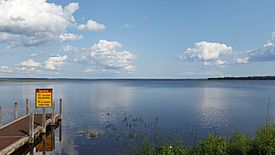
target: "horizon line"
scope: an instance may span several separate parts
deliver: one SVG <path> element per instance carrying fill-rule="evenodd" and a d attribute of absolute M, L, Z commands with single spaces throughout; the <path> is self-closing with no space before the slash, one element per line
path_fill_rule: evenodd
<path fill-rule="evenodd" d="M 235 76 L 211 77 L 207 77 L 201 78 L 203 77 L 197 78 L 173 78 L 169 77 L 165 78 L 159 77 L 161 78 L 156 77 L 150 78 L 132 77 L 134 78 L 120 78 L 122 77 L 116 78 L 81 78 L 69 77 L 71 78 L 61 77 L 54 78 L 46 77 L 8 77 L 0 77 L 0 80 L 209 80 L 228 79 L 274 79 L 275 81 L 275 75 L 271 75 L 273 76 Z"/>

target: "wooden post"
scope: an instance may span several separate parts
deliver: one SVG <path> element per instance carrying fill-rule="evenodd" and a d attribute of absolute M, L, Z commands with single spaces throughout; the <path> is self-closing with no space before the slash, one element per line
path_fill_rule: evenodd
<path fill-rule="evenodd" d="M 51 125 L 55 125 L 55 102 L 53 102 L 52 105 L 52 120 Z"/>
<path fill-rule="evenodd" d="M 51 149 L 54 150 L 55 150 L 55 128 L 53 125 L 51 128 Z"/>
<path fill-rule="evenodd" d="M 60 122 L 59 131 L 59 142 L 63 141 L 62 140 L 62 122 Z"/>
<path fill-rule="evenodd" d="M 60 119 L 62 115 L 62 98 L 60 98 L 60 108 L 59 106 L 60 110 L 59 108 L 60 112 Z"/>
<path fill-rule="evenodd" d="M 0 106 L 0 128 L 2 125 L 2 108 Z"/>
<path fill-rule="evenodd" d="M 34 112 L 31 112 L 29 115 L 30 119 L 29 117 L 29 143 L 33 144 L 34 142 Z"/>
<path fill-rule="evenodd" d="M 26 103 L 25 107 L 26 105 L 25 110 L 27 116 L 29 112 L 28 113 L 29 109 L 28 111 L 28 99 L 26 99 Z"/>
<path fill-rule="evenodd" d="M 42 134 L 42 154 L 45 155 L 46 155 L 46 134 Z"/>
<path fill-rule="evenodd" d="M 18 118 L 18 103 L 16 101 L 14 104 L 14 120 Z"/>
<path fill-rule="evenodd" d="M 34 155 L 34 145 L 33 144 L 29 145 L 29 147 L 30 149 L 28 150 L 30 150 L 29 155 Z"/>
<path fill-rule="evenodd" d="M 45 107 L 41 108 L 43 109 L 42 120 L 42 133 L 46 133 L 46 108 Z"/>

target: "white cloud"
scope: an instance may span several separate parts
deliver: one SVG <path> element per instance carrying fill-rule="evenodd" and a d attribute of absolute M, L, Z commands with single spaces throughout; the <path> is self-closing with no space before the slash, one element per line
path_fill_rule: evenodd
<path fill-rule="evenodd" d="M 264 47 L 266 47 L 270 46 L 275 45 L 275 31 L 273 31 L 272 34 L 271 40 L 268 40 L 264 45 Z"/>
<path fill-rule="evenodd" d="M 60 35 L 60 38 L 61 42 L 69 41 L 82 40 L 83 39 L 83 35 L 78 35 L 70 33 L 67 33 Z"/>
<path fill-rule="evenodd" d="M 65 47 L 64 45 L 62 50 L 65 52 L 75 52 L 79 50 L 78 47 L 70 45 L 66 45 Z"/>
<path fill-rule="evenodd" d="M 264 47 L 272 46 L 273 45 L 272 41 L 268 40 L 270 41 L 267 41 L 264 45 Z"/>
<path fill-rule="evenodd" d="M 194 78 L 195 76 L 195 78 L 202 77 L 202 78 L 209 77 L 225 76 L 226 76 L 223 72 L 219 71 L 207 70 L 199 71 L 195 71 L 191 70 L 193 71 L 186 71 L 182 73 L 181 74 L 181 75 Z"/>
<path fill-rule="evenodd" d="M 8 0 L 6 1 L 0 1 L 0 41 L 4 43 L 11 44 L 15 46 L 23 45 L 26 46 L 37 46 L 48 42 L 54 40 L 58 40 L 60 35 L 64 34 L 69 26 L 71 26 L 75 21 L 73 14 L 79 7 L 77 3 L 71 3 L 63 8 L 62 6 L 47 2 L 46 0 Z"/>
<path fill-rule="evenodd" d="M 225 65 L 226 61 L 222 60 L 216 60 L 215 63 L 217 65 Z"/>
<path fill-rule="evenodd" d="M 235 62 L 238 64 L 247 64 L 249 59 L 249 57 L 242 57 L 244 58 L 239 57 L 235 59 Z"/>
<path fill-rule="evenodd" d="M 251 62 L 258 62 L 271 61 L 275 61 L 275 31 L 273 32 L 272 33 L 272 39 L 267 41 L 267 43 L 263 45 L 264 46 L 258 49 L 252 50 L 243 54 L 241 55 L 243 56 L 238 56 L 235 60 L 236 63 L 241 64 L 245 64 Z"/>
<path fill-rule="evenodd" d="M 0 66 L 0 73 L 12 73 L 13 71 L 13 69 L 7 66 Z"/>
<path fill-rule="evenodd" d="M 106 26 L 103 24 L 97 23 L 96 21 L 89 19 L 91 20 L 88 20 L 86 24 L 80 24 L 78 27 L 79 30 L 83 30 L 94 31 L 100 31 L 106 29 Z"/>
<path fill-rule="evenodd" d="M 220 58 L 220 56 L 230 54 L 232 51 L 232 47 L 225 44 L 218 43 L 214 43 L 204 41 L 195 43 L 194 48 L 188 48 L 181 56 L 180 54 L 180 59 L 185 60 L 189 60 L 193 61 L 194 60 L 209 61 L 214 60 Z"/>
<path fill-rule="evenodd" d="M 78 3 L 72 2 L 74 3 L 71 3 L 66 6 L 65 6 L 64 10 L 70 14 L 72 14 L 79 9 L 79 3 Z M 72 17 L 71 15 L 72 19 L 70 20 L 74 21 L 73 15 Z"/>
<path fill-rule="evenodd" d="M 95 71 L 99 71 L 118 72 L 124 71 L 129 72 L 135 71 L 135 67 L 132 63 L 136 56 L 131 52 L 129 51 L 119 51 L 118 49 L 122 46 L 119 42 L 115 41 L 99 40 L 99 42 L 93 45 L 88 49 L 85 50 L 86 53 L 81 55 L 80 54 L 79 58 L 74 59 L 78 62 L 81 62 L 86 64 L 87 65 L 92 65 L 90 69 L 92 69 Z"/>
<path fill-rule="evenodd" d="M 28 73 L 32 72 L 37 71 L 37 70 L 40 66 L 40 63 L 35 61 L 32 59 L 28 59 L 20 63 L 19 67 L 16 68 L 16 70 L 22 73 Z"/>
<path fill-rule="evenodd" d="M 56 70 L 60 69 L 61 66 L 67 61 L 68 57 L 67 55 L 62 56 L 58 55 L 54 56 L 52 56 L 48 58 L 49 59 L 45 61 L 45 68 L 48 70 Z"/>
<path fill-rule="evenodd" d="M 34 57 L 38 56 L 38 53 L 34 53 L 30 54 L 30 57 Z"/>
<path fill-rule="evenodd" d="M 87 73 L 95 71 L 92 69 L 85 69 L 84 72 Z"/>
<path fill-rule="evenodd" d="M 40 66 L 40 63 L 39 62 L 35 62 L 35 61 L 31 59 L 28 59 L 24 61 L 20 64 L 20 66 L 25 67 L 31 67 L 35 68 Z"/>
<path fill-rule="evenodd" d="M 249 53 L 247 57 L 249 57 L 250 62 L 261 61 L 275 61 L 275 45 L 273 44 L 274 45 L 266 46 L 265 46 L 261 48 L 254 50 Z"/>

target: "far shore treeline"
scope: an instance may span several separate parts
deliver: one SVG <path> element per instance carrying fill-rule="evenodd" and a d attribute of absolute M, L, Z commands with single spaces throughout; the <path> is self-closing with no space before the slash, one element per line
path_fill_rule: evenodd
<path fill-rule="evenodd" d="M 275 76 L 249 76 L 247 77 L 222 77 L 212 78 L 208 78 L 208 80 L 275 80 Z"/>
<path fill-rule="evenodd" d="M 85 78 L 0 78 L 0 81 L 16 81 L 18 82 L 23 81 L 21 82 L 28 81 L 30 82 L 35 81 L 62 81 L 81 80 L 85 81 L 94 80 L 157 80 L 161 81 L 168 80 L 190 80 L 275 80 L 275 76 L 248 76 L 246 77 L 220 77 L 202 78 L 89 78 L 91 79 Z"/>

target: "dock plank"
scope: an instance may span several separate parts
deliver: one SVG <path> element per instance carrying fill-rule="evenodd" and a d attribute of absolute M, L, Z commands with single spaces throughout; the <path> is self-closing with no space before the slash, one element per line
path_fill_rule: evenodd
<path fill-rule="evenodd" d="M 29 121 L 30 117 L 28 116 L 24 116 L 7 125 L 6 125 L 1 128 L 0 129 L 0 151 L 2 151 L 8 147 L 20 141 L 22 141 L 22 143 L 25 143 L 26 141 L 26 137 L 30 136 L 29 135 Z M 34 132 L 38 132 L 38 130 L 40 130 L 42 123 L 42 114 L 35 114 L 34 117 Z M 46 122 L 52 121 L 51 120 L 51 114 L 47 114 L 46 117 Z M 50 125 L 50 123 L 49 123 L 45 125 Z"/>

